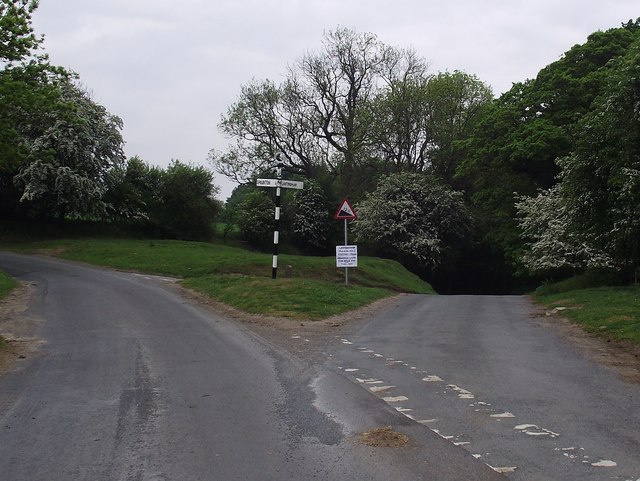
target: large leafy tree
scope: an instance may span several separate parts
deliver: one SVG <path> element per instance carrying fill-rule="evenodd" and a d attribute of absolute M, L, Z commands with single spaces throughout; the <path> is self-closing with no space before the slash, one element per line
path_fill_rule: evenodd
<path fill-rule="evenodd" d="M 435 175 L 451 186 L 454 182 L 454 174 L 464 152 L 459 144 L 469 136 L 493 96 L 490 88 L 475 76 L 459 71 L 428 76 L 424 75 L 398 78 L 393 80 L 377 96 L 370 106 L 370 114 L 375 130 L 375 135 L 372 145 L 373 155 L 382 159 L 390 170 L 424 172 Z"/>
<path fill-rule="evenodd" d="M 243 87 L 239 100 L 230 107 L 220 124 L 221 131 L 238 141 L 227 153 L 212 152 L 211 157 L 219 172 L 245 180 L 257 171 L 264 170 L 278 155 L 288 171 L 313 177 L 318 170 L 331 172 L 336 177 L 340 177 L 345 187 L 361 180 L 356 178 L 358 166 L 367 161 L 374 131 L 367 109 L 369 103 L 384 85 L 399 78 L 406 79 L 423 75 L 426 63 L 411 51 L 392 48 L 381 43 L 374 35 L 358 33 L 345 28 L 339 28 L 325 34 L 322 51 L 306 54 L 291 67 L 286 80 L 280 86 L 268 81 L 251 84 Z"/>

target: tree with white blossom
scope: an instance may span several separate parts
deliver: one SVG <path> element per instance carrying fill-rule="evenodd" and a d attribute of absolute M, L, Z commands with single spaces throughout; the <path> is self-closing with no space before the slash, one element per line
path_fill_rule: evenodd
<path fill-rule="evenodd" d="M 362 201 L 357 204 L 358 220 L 354 222 L 354 232 L 358 241 L 373 246 L 381 253 L 419 263 L 421 267 L 437 267 L 447 254 L 456 249 L 469 236 L 471 223 L 470 215 L 464 203 L 462 194 L 449 188 L 434 177 L 419 173 L 398 173 L 382 178 L 375 190 Z"/>

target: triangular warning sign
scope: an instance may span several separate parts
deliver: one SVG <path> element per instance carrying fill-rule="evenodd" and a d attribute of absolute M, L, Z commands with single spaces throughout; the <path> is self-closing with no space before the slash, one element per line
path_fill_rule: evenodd
<path fill-rule="evenodd" d="M 340 205 L 338 209 L 334 215 L 334 219 L 341 220 L 354 220 L 358 218 L 352 206 L 349 202 L 347 198 L 345 198 Z"/>

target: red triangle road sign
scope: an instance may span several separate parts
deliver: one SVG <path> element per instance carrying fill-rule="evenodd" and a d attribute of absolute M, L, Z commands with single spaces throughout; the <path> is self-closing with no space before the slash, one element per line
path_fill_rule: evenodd
<path fill-rule="evenodd" d="M 339 220 L 353 220 L 357 219 L 356 213 L 353 207 L 349 201 L 346 197 L 342 202 L 337 210 L 334 215 L 334 219 Z"/>

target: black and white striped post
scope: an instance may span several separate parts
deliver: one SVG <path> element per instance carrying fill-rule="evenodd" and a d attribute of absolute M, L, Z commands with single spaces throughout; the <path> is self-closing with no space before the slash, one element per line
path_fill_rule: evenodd
<path fill-rule="evenodd" d="M 273 253 L 272 268 L 272 279 L 277 279 L 278 257 L 278 250 L 280 227 L 281 199 L 281 192 L 282 170 L 283 164 L 279 163 L 276 167 L 276 174 L 277 179 L 275 211 L 274 228 Z"/>
<path fill-rule="evenodd" d="M 256 185 L 260 187 L 276 187 L 276 201 L 274 225 L 273 257 L 272 266 L 272 278 L 276 279 L 277 275 L 278 261 L 278 248 L 280 233 L 281 199 L 281 188 L 299 189 L 303 189 L 304 183 L 300 181 L 296 181 L 282 180 L 282 169 L 285 165 L 281 162 L 276 165 L 277 179 L 256 179 Z"/>

